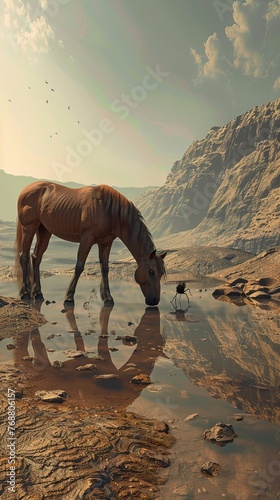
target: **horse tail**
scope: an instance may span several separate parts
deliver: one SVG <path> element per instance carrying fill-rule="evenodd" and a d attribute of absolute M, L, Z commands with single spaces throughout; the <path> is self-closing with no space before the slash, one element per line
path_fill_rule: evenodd
<path fill-rule="evenodd" d="M 22 245 L 23 233 L 22 226 L 19 220 L 17 220 L 16 236 L 15 245 L 14 243 L 15 261 L 15 276 L 19 286 L 20 286 L 22 276 L 22 272 L 20 262 L 20 254 L 22 249 Z"/>

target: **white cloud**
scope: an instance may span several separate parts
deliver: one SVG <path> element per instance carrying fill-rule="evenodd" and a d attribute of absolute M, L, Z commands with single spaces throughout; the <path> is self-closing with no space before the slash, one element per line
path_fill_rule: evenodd
<path fill-rule="evenodd" d="M 267 61 L 264 56 L 262 48 L 262 43 L 266 28 L 266 24 L 265 15 L 267 11 L 267 2 L 263 0 L 262 1 L 254 0 L 245 0 L 245 2 L 240 3 L 236 1 L 233 5 L 233 15 L 234 25 L 226 27 L 225 32 L 227 37 L 232 43 L 234 54 L 233 64 L 235 68 L 240 68 L 243 73 L 248 76 L 251 75 L 255 77 L 259 77 L 266 76 L 267 72 Z"/>
<path fill-rule="evenodd" d="M 225 37 L 221 39 L 221 45 L 216 32 L 208 38 L 204 45 L 205 54 L 201 55 L 194 49 L 190 50 L 197 68 L 197 72 L 200 79 L 207 78 L 215 78 L 222 74 L 227 74 L 230 78 L 234 73 L 241 74 L 246 77 L 257 79 L 268 77 L 273 81 L 279 76 L 279 63 L 280 59 L 278 42 L 280 29 L 280 0 L 235 0 L 232 5 L 232 13 L 233 23 L 225 28 Z"/>
<path fill-rule="evenodd" d="M 209 36 L 207 40 L 204 44 L 205 55 L 202 56 L 195 51 L 195 49 L 191 48 L 191 53 L 198 68 L 199 76 L 212 79 L 216 79 L 219 75 L 225 74 L 223 67 L 224 63 L 223 58 L 220 53 L 220 41 L 216 33 L 212 34 L 214 35 Z"/>
<path fill-rule="evenodd" d="M 278 77 L 275 81 L 273 86 L 273 90 L 277 92 L 280 91 L 280 77 Z"/>
<path fill-rule="evenodd" d="M 4 25 L 7 30 L 9 30 L 8 37 L 11 40 L 15 50 L 21 50 L 27 52 L 38 53 L 47 53 L 51 48 L 51 42 L 55 42 L 55 33 L 49 21 L 49 17 L 43 10 L 47 8 L 48 4 L 47 0 L 40 0 L 39 4 L 41 8 L 37 9 L 33 8 L 28 0 L 4 0 Z M 60 46 L 64 42 L 58 42 Z"/>
<path fill-rule="evenodd" d="M 270 2 L 269 1 L 268 11 L 266 15 L 266 20 L 269 22 L 276 18 L 280 16 L 280 0 L 274 0 Z"/>

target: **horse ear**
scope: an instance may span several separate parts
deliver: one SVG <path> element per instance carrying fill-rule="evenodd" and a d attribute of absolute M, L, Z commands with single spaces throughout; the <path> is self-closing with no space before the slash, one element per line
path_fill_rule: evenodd
<path fill-rule="evenodd" d="M 149 259 L 153 259 L 156 255 L 156 250 L 153 250 L 149 255 Z"/>
<path fill-rule="evenodd" d="M 163 260 L 165 258 L 168 252 L 168 250 L 164 252 L 159 254 L 159 255 Z"/>

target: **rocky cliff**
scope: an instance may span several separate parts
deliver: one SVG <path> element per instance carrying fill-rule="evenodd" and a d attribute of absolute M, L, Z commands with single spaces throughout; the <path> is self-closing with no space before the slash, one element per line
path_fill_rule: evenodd
<path fill-rule="evenodd" d="M 150 191 L 141 196 L 136 203 L 143 214 L 152 233 L 164 246 L 217 245 L 230 245 L 240 249 L 257 253 L 280 242 L 279 216 L 280 208 L 280 99 L 262 106 L 259 106 L 244 114 L 239 116 L 225 126 L 213 127 L 205 138 L 194 142 L 180 161 L 175 162 L 164 186 Z"/>

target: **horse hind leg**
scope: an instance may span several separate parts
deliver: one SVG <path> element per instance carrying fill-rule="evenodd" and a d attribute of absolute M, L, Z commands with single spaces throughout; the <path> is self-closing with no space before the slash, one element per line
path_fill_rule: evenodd
<path fill-rule="evenodd" d="M 32 279 L 31 275 L 30 254 L 30 250 L 32 242 L 34 236 L 38 226 L 31 226 L 33 227 L 28 226 L 28 228 L 24 226 L 22 228 L 22 241 L 21 248 L 19 256 L 19 260 L 22 272 L 22 281 L 20 291 L 20 296 L 22 300 L 31 300 L 31 283 Z"/>
<path fill-rule="evenodd" d="M 32 255 L 33 271 L 33 289 L 32 291 L 34 299 L 38 301 L 43 301 L 44 299 L 43 295 L 41 291 L 40 272 L 40 265 L 42 257 L 48 246 L 51 237 L 51 233 L 41 224 L 38 229 L 36 235 L 37 239 L 35 247 Z"/>

